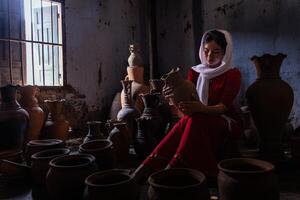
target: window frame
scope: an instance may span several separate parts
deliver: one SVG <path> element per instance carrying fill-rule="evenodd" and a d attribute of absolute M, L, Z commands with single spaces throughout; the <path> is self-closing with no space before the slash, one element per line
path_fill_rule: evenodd
<path fill-rule="evenodd" d="M 8 6 L 8 16 L 7 23 L 8 31 L 7 29 L 8 36 L 0 39 L 0 41 L 7 42 L 9 46 L 5 49 L 8 49 L 8 56 L 9 84 L 13 84 L 14 79 L 13 78 L 13 60 L 12 55 L 13 53 L 11 45 L 13 42 L 18 43 L 20 46 L 21 69 L 20 70 L 21 76 L 19 81 L 24 85 L 30 85 L 30 84 L 24 82 L 27 78 L 26 69 L 26 59 L 22 58 L 26 55 L 26 45 L 24 50 L 23 44 L 30 43 L 30 45 L 35 44 L 41 44 L 43 49 L 45 44 L 52 45 L 52 50 L 55 45 L 56 44 L 52 42 L 36 41 L 32 39 L 29 40 L 25 38 L 24 40 L 22 34 L 23 34 L 21 26 L 22 26 L 20 21 L 20 29 L 19 38 L 11 38 L 11 24 L 10 7 L 11 5 L 10 0 L 7 0 Z M 37 86 L 46 89 L 64 88 L 67 84 L 66 53 L 66 42 L 65 44 L 66 39 L 65 6 L 65 0 L 39 0 L 42 1 L 56 2 L 61 4 L 61 45 L 59 45 L 62 49 L 62 68 L 63 76 L 62 85 L 35 85 Z M 24 17 L 24 10 L 22 10 L 22 6 L 24 9 L 24 1 L 20 0 L 20 6 L 19 8 Z M 43 63 L 45 63 L 45 59 L 43 54 Z M 32 30 L 30 34 L 33 34 Z M 32 55 L 32 63 L 33 61 L 33 57 Z M 43 66 L 43 71 L 45 70 Z M 42 22 L 43 24 L 43 19 Z M 32 22 L 31 25 L 32 27 Z M 45 79 L 44 82 L 45 84 Z"/>

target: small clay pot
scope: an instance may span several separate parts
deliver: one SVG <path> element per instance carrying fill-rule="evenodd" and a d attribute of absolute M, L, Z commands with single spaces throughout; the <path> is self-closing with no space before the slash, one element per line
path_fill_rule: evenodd
<path fill-rule="evenodd" d="M 164 170 L 154 173 L 149 177 L 148 181 L 150 185 L 148 192 L 148 196 L 149 200 L 165 199 L 180 200 L 184 199 L 195 200 L 209 200 L 210 197 L 208 189 L 206 185 L 206 179 L 204 174 L 196 170 L 185 168 L 174 168 L 172 169 Z"/>
<path fill-rule="evenodd" d="M 124 199 L 137 200 L 139 196 L 139 189 L 137 184 L 133 178 L 129 174 L 129 170 L 118 169 L 106 170 L 108 171 L 97 172 L 91 175 L 86 178 L 85 183 L 86 187 L 84 197 L 85 200 L 95 200 L 99 199 L 104 200 L 115 200 Z"/>
<path fill-rule="evenodd" d="M 85 154 L 89 154 L 93 155 L 96 159 L 96 162 L 100 170 L 101 169 L 112 169 L 114 166 L 114 157 L 112 149 L 112 143 L 110 140 L 102 139 L 97 139 L 99 140 L 94 140 L 84 143 L 79 146 L 79 152 Z"/>
<path fill-rule="evenodd" d="M 31 156 L 36 153 L 44 150 L 58 148 L 62 148 L 65 146 L 63 141 L 58 139 L 46 139 L 42 140 L 33 140 L 27 143 L 25 153 L 25 158 L 28 165 L 32 164 L 31 163 Z"/>
<path fill-rule="evenodd" d="M 86 178 L 97 170 L 97 166 L 95 163 L 95 157 L 91 155 L 87 154 L 77 154 L 75 155 L 67 155 L 55 158 L 51 160 L 49 164 L 50 168 L 47 174 L 46 178 L 46 182 L 47 190 L 51 198 L 57 200 L 63 200 L 68 199 L 77 200 L 82 199 L 84 188 L 84 182 Z"/>
<path fill-rule="evenodd" d="M 31 158 L 32 165 L 31 166 L 31 171 L 32 175 L 33 183 L 40 185 L 42 185 L 46 183 L 46 175 L 50 167 L 49 164 L 50 161 L 55 158 L 61 156 L 66 155 L 70 153 L 70 150 L 66 148 L 59 148 L 57 149 L 50 149 L 38 152 L 32 155 Z"/>

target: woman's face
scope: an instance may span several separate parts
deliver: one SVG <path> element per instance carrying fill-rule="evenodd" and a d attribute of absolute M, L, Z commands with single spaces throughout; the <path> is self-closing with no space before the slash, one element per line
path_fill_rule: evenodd
<path fill-rule="evenodd" d="M 206 61 L 206 64 L 213 68 L 218 67 L 221 63 L 222 60 L 224 56 L 224 52 L 222 48 L 213 40 L 212 41 L 205 43 L 204 48 L 204 53 Z"/>

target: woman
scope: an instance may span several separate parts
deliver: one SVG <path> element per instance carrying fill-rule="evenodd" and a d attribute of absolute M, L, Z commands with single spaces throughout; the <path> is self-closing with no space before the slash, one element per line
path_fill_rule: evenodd
<path fill-rule="evenodd" d="M 241 131 L 241 125 L 240 120 L 233 106 L 233 102 L 238 93 L 240 88 L 241 76 L 240 71 L 232 66 L 231 57 L 232 59 L 232 42 L 230 34 L 224 30 L 212 30 L 204 33 L 199 52 L 200 59 L 202 63 L 189 69 L 188 75 L 188 79 L 195 84 L 200 101 L 179 102 L 178 109 L 185 114 L 175 125 L 167 135 L 137 169 L 133 175 L 138 179 L 145 178 L 153 172 L 161 169 L 177 167 L 186 167 L 196 169 L 202 172 L 209 178 L 217 176 L 217 164 L 220 158 L 221 149 L 224 143 L 224 139 L 229 136 L 236 137 Z M 167 98 L 171 91 L 164 91 L 164 94 Z"/>

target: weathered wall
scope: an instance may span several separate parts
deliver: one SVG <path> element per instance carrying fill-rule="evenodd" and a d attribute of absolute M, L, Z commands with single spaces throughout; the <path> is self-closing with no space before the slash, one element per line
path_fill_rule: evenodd
<path fill-rule="evenodd" d="M 193 21 L 192 6 L 192 0 L 165 0 L 163 1 L 157 1 L 157 6 L 156 10 L 157 14 L 156 20 L 157 26 L 157 35 L 158 67 L 158 74 L 162 75 L 163 74 L 170 71 L 174 67 L 182 67 L 182 75 L 186 74 L 188 68 L 195 64 L 194 43 L 194 36 L 192 26 Z"/>
<path fill-rule="evenodd" d="M 300 87 L 299 83 L 300 75 L 300 42 L 299 38 L 300 32 L 300 0 L 254 0 L 250 1 L 242 0 L 215 0 L 213 1 L 202 1 L 203 26 L 205 30 L 217 27 L 227 29 L 233 34 L 234 46 L 234 64 L 241 69 L 243 77 L 242 97 L 248 86 L 254 81 L 256 77 L 254 64 L 249 59 L 254 55 L 261 55 L 264 53 L 276 54 L 280 52 L 289 55 L 284 61 L 281 68 L 281 77 L 290 84 L 294 91 L 295 96 L 293 109 L 290 117 L 293 117 L 293 123 L 296 128 L 300 123 Z M 244 103 L 242 98 L 240 103 Z"/>
<path fill-rule="evenodd" d="M 145 35 L 143 17 L 141 17 L 140 8 L 143 1 L 133 0 L 112 1 L 108 0 L 65 0 L 66 42 L 67 82 L 79 93 L 85 95 L 85 101 L 88 106 L 89 112 L 100 111 L 100 116 L 107 114 L 110 105 L 116 92 L 121 90 L 120 80 L 123 79 L 126 73 L 127 61 L 129 54 L 128 48 L 131 43 L 140 43 L 144 48 L 144 40 Z"/>

